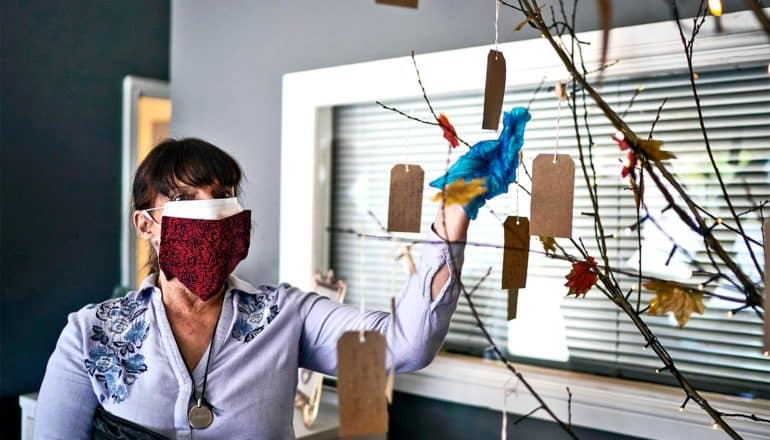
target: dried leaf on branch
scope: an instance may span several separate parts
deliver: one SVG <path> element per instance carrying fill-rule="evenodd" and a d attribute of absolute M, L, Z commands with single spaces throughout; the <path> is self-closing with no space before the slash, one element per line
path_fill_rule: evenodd
<path fill-rule="evenodd" d="M 554 238 L 555 237 L 539 236 L 539 240 L 541 241 L 543 248 L 546 253 L 546 254 L 551 253 L 555 253 L 556 251 L 556 242 Z"/>
<path fill-rule="evenodd" d="M 438 192 L 431 201 L 435 202 L 444 201 L 445 205 L 451 205 L 456 204 L 461 205 L 465 205 L 478 196 L 488 192 L 484 185 L 486 178 L 478 178 L 468 181 L 462 179 L 458 179 L 451 183 L 445 186 L 443 192 Z"/>
<path fill-rule="evenodd" d="M 639 139 L 638 144 L 639 148 L 651 159 L 658 162 L 661 161 L 676 158 L 675 154 L 669 151 L 661 150 L 661 146 L 663 145 L 663 141 L 657 140 L 645 140 Z"/>
<path fill-rule="evenodd" d="M 650 301 L 648 314 L 653 315 L 662 315 L 668 312 L 673 312 L 680 328 L 683 328 L 689 320 L 693 312 L 703 314 L 705 310 L 705 306 L 702 299 L 703 293 L 683 285 L 668 281 L 652 281 L 644 284 L 645 288 L 654 291 L 657 296 Z"/>
<path fill-rule="evenodd" d="M 454 127 L 450 122 L 448 118 L 444 113 L 440 113 L 437 119 L 437 121 L 442 129 L 444 138 L 453 146 L 451 147 L 457 147 L 459 144 L 456 131 Z"/>
<path fill-rule="evenodd" d="M 676 155 L 670 151 L 662 150 L 663 141 L 653 139 L 649 140 L 637 139 L 637 147 L 650 159 L 656 162 L 676 158 Z M 630 144 L 626 139 L 623 133 L 619 131 L 612 138 L 618 145 L 621 151 L 629 150 L 629 159 L 634 154 Z M 636 159 L 634 156 L 633 160 L 634 166 L 636 163 Z M 627 171 L 624 176 L 628 174 Z"/>
<path fill-rule="evenodd" d="M 574 294 L 576 296 L 585 295 L 596 283 L 598 279 L 598 274 L 596 269 L 597 264 L 594 258 L 589 256 L 586 261 L 578 261 L 573 263 L 571 271 L 565 278 L 568 280 L 565 286 L 569 287 L 568 295 Z"/>
<path fill-rule="evenodd" d="M 636 156 L 632 151 L 628 151 L 626 159 L 623 163 L 623 167 L 621 173 L 621 177 L 625 178 L 632 173 L 635 168 L 637 164 L 637 160 Z"/>

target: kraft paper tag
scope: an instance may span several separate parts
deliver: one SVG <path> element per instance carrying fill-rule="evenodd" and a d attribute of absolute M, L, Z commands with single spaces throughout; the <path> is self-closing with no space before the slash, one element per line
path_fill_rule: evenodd
<path fill-rule="evenodd" d="M 376 0 L 376 3 L 397 6 L 413 8 L 418 8 L 418 0 Z"/>
<path fill-rule="evenodd" d="M 530 234 L 536 236 L 571 238 L 572 230 L 575 166 L 574 162 L 569 155 L 563 154 L 557 155 L 555 164 L 553 154 L 539 154 L 533 162 L 530 221 Z"/>
<path fill-rule="evenodd" d="M 527 271 L 530 239 L 529 228 L 529 220 L 525 217 L 519 217 L 509 216 L 504 223 L 504 245 L 502 279 L 502 289 L 509 289 L 526 288 Z"/>
<path fill-rule="evenodd" d="M 484 101 L 484 112 L 483 116 L 482 129 L 498 130 L 505 89 L 506 73 L 506 63 L 502 52 L 492 50 L 488 53 Z"/>
<path fill-rule="evenodd" d="M 338 369 L 337 389 L 339 398 L 339 415 L 340 419 L 339 436 L 345 437 L 386 433 L 388 428 L 387 402 L 385 396 L 386 381 L 385 366 L 386 340 L 380 333 L 372 331 L 364 332 L 364 342 L 360 342 L 360 331 L 344 332 L 337 343 Z"/>
<path fill-rule="evenodd" d="M 517 318 L 517 311 L 518 289 L 508 289 L 508 301 L 507 320 L 509 321 Z"/>
<path fill-rule="evenodd" d="M 424 180 L 424 170 L 418 165 L 397 164 L 390 171 L 390 188 L 388 212 L 388 231 L 405 232 L 420 232 L 422 203 Z"/>
<path fill-rule="evenodd" d="M 763 350 L 766 356 L 770 351 L 770 219 L 765 219 L 763 225 L 763 231 L 764 239 L 763 243 L 764 249 L 764 266 L 765 278 L 764 282 L 765 286 L 764 293 L 764 345 Z"/>

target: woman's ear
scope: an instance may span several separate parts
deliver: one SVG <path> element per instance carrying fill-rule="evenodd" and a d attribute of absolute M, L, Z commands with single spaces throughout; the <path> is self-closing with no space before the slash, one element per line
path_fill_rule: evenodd
<path fill-rule="evenodd" d="M 156 224 L 152 219 L 147 211 L 134 211 L 133 216 L 133 222 L 137 236 L 142 239 L 151 240 L 153 237 L 152 227 Z"/>

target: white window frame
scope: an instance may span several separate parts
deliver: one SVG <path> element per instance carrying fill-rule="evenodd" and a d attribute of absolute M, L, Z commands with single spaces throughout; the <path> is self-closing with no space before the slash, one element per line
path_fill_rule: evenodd
<path fill-rule="evenodd" d="M 410 57 L 396 58 L 287 74 L 283 76 L 282 103 L 280 242 L 279 279 L 305 289 L 312 289 L 314 272 L 328 267 L 329 238 L 325 228 L 329 225 L 331 168 L 332 112 L 334 106 L 417 97 L 421 95 Z M 582 373 L 522 365 L 520 369 L 536 389 L 564 420 L 567 416 L 567 385 L 573 391 L 572 412 L 575 425 L 626 434 L 662 438 L 678 438 L 685 435 L 700 439 L 723 438 L 724 433 L 713 430 L 710 418 L 692 401 L 685 412 L 677 411 L 685 397 L 680 388 L 604 377 Z M 503 410 L 503 384 L 512 376 L 499 363 L 472 357 L 442 354 L 428 367 L 418 372 L 399 376 L 395 386 L 398 391 L 464 404 Z M 640 76 L 662 70 L 686 69 L 686 62 L 678 33 L 673 21 L 612 29 L 608 58 L 620 60 L 607 71 L 606 77 Z M 729 34 L 715 34 L 710 23 L 699 33 L 694 59 L 694 70 L 729 65 L 753 65 L 770 61 L 770 45 L 750 11 L 724 14 L 721 21 Z M 451 94 L 483 90 L 488 45 L 477 47 L 417 55 L 422 77 L 430 95 Z M 507 87 L 532 87 L 546 74 L 549 82 L 567 78 L 568 74 L 545 38 L 500 44 L 511 65 L 506 82 Z M 703 393 L 720 411 L 770 415 L 770 401 L 735 397 L 713 393 Z M 739 419 L 730 419 L 730 424 L 748 439 L 767 438 L 768 425 Z M 587 65 L 599 65 L 601 32 L 580 33 L 579 39 L 592 43 L 583 49 Z M 520 414 L 530 412 L 538 403 L 520 386 L 517 396 L 509 398 L 507 410 Z M 549 419 L 541 410 L 533 417 Z M 522 68 L 513 60 L 526 60 Z M 693 20 L 687 19 L 682 22 L 689 27 Z"/>
<path fill-rule="evenodd" d="M 132 212 L 131 205 L 133 176 L 138 165 L 136 161 L 137 153 L 137 116 L 140 97 L 145 96 L 168 99 L 170 98 L 170 86 L 168 82 L 159 80 L 128 75 L 124 77 L 122 87 L 122 145 L 121 168 L 121 236 L 120 243 L 121 265 L 121 287 L 132 287 L 136 278 L 136 238 L 132 221 Z"/>

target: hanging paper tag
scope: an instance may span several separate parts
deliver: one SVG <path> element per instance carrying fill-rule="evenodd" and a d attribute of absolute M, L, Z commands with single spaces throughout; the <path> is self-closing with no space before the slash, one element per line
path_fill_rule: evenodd
<path fill-rule="evenodd" d="M 376 3 L 397 6 L 416 8 L 418 7 L 418 0 L 376 0 Z"/>
<path fill-rule="evenodd" d="M 504 245 L 502 279 L 502 288 L 507 289 L 526 288 L 527 271 L 530 239 L 529 228 L 529 220 L 525 217 L 521 217 L 509 216 L 504 223 Z"/>
<path fill-rule="evenodd" d="M 574 192 L 575 165 L 570 156 L 565 154 L 539 154 L 533 162 L 533 171 L 532 182 L 530 234 L 538 236 L 571 238 L 572 233 L 573 205 Z"/>
<path fill-rule="evenodd" d="M 506 63 L 502 52 L 494 50 L 490 50 L 488 55 L 486 77 L 484 100 L 484 112 L 483 116 L 482 129 L 498 130 L 505 89 L 506 73 Z"/>
<path fill-rule="evenodd" d="M 344 332 L 337 343 L 338 369 L 337 389 L 339 398 L 339 415 L 340 419 L 339 436 L 344 437 L 387 433 L 388 425 L 387 401 L 385 397 L 386 379 L 385 352 L 386 340 L 379 332 L 370 331 L 364 332 L 364 341 L 361 343 L 359 331 Z"/>
<path fill-rule="evenodd" d="M 508 299 L 507 320 L 511 320 L 516 319 L 517 312 L 518 289 L 508 289 Z"/>
<path fill-rule="evenodd" d="M 764 238 L 764 257 L 765 263 L 764 268 L 765 276 L 764 285 L 765 283 L 764 296 L 764 346 L 763 351 L 766 356 L 770 355 L 770 219 L 765 219 L 763 224 Z"/>
<path fill-rule="evenodd" d="M 388 231 L 407 232 L 420 232 L 422 201 L 424 182 L 424 170 L 418 165 L 397 164 L 390 171 L 390 189 L 388 213 Z"/>

